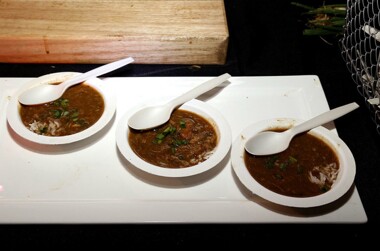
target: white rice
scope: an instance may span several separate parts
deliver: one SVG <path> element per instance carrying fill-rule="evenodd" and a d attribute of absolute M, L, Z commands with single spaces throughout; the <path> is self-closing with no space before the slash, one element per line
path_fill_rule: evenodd
<path fill-rule="evenodd" d="M 51 136 L 55 136 L 57 131 L 58 131 L 60 126 L 60 122 L 57 120 L 49 120 L 48 123 L 34 120 L 33 123 L 29 124 L 29 130 L 33 132 L 38 134 Z"/>
<path fill-rule="evenodd" d="M 336 179 L 339 171 L 336 163 L 332 163 L 326 166 L 315 166 L 312 171 L 309 171 L 309 180 L 313 183 L 317 184 L 322 187 L 328 182 L 328 183 L 333 184 L 333 183 Z M 312 173 L 316 171 L 319 173 L 319 177 L 314 176 Z"/>

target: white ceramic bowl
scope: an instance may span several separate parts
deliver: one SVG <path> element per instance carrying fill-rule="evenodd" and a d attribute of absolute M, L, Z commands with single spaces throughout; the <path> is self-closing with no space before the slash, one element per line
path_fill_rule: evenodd
<path fill-rule="evenodd" d="M 251 125 L 244 129 L 238 136 L 233 143 L 231 153 L 231 157 L 233 169 L 242 184 L 253 193 L 267 200 L 277 204 L 293 207 L 306 208 L 320 206 L 330 203 L 338 199 L 346 193 L 353 184 L 356 172 L 356 166 L 354 158 L 350 150 L 344 142 L 340 139 L 336 133 L 321 126 L 310 131 L 313 135 L 325 141 L 336 153 L 340 163 L 338 176 L 330 190 L 320 195 L 309 197 L 292 197 L 279 194 L 272 191 L 263 186 L 254 179 L 246 168 L 244 161 L 244 147 L 246 140 L 261 131 L 278 128 L 288 128 L 293 126 L 302 122 L 301 120 L 286 118 L 272 119 L 262 121 Z"/>
<path fill-rule="evenodd" d="M 230 127 L 222 115 L 216 109 L 204 102 L 195 99 L 186 103 L 179 108 L 181 109 L 193 112 L 205 118 L 215 126 L 219 139 L 215 150 L 208 159 L 194 166 L 183 168 L 166 168 L 154 165 L 145 161 L 135 154 L 128 142 L 129 129 L 128 122 L 129 117 L 136 111 L 140 108 L 138 107 L 132 109 L 123 115 L 118 124 L 116 131 L 116 139 L 117 145 L 122 155 L 133 165 L 137 168 L 154 175 L 166 177 L 187 177 L 205 172 L 216 166 L 220 162 L 222 161 L 230 149 L 232 140 Z"/>
<path fill-rule="evenodd" d="M 100 78 L 96 78 L 86 81 L 86 83 L 94 88 L 103 96 L 105 103 L 105 108 L 103 113 L 99 120 L 92 126 L 82 131 L 75 134 L 64 136 L 46 136 L 37 134 L 26 128 L 21 119 L 19 114 L 20 104 L 18 100 L 19 95 L 25 90 L 34 86 L 45 84 L 61 82 L 80 73 L 72 72 L 60 72 L 41 76 L 30 81 L 17 91 L 11 98 L 7 111 L 7 119 L 10 126 L 18 135 L 32 142 L 41 144 L 54 145 L 66 144 L 82 140 L 91 136 L 99 131 L 107 125 L 114 115 L 116 108 L 116 103 L 114 95 L 103 87 L 104 83 Z"/>

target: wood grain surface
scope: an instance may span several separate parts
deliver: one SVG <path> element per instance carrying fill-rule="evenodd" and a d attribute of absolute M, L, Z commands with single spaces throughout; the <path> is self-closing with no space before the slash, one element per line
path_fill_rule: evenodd
<path fill-rule="evenodd" d="M 0 62 L 17 63 L 105 63 L 130 56 L 134 58 L 136 63 L 147 64 L 225 64 L 229 36 L 223 0 L 149 0 L 39 0 L 0 0 Z"/>

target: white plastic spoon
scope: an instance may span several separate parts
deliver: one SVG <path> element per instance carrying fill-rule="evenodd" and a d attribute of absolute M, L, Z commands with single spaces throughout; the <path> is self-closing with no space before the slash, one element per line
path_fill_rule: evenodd
<path fill-rule="evenodd" d="M 298 134 L 307 131 L 331 121 L 332 121 L 346 114 L 359 107 L 357 103 L 354 102 L 349 104 L 339 107 L 321 114 L 311 119 L 306 121 L 283 132 L 265 131 L 259 133 L 246 141 L 245 147 L 246 151 L 254 155 L 268 155 L 278 153 L 283 151 L 287 149 L 293 137 Z"/>
<path fill-rule="evenodd" d="M 189 91 L 174 99 L 169 102 L 162 105 L 152 106 L 148 106 L 138 111 L 131 116 L 128 121 L 128 125 L 132 128 L 138 130 L 145 130 L 153 128 L 163 124 L 167 122 L 170 118 L 172 112 L 175 108 L 188 101 L 212 89 L 225 81 L 232 76 L 226 73 L 215 78 L 209 80 L 197 86 Z"/>
<path fill-rule="evenodd" d="M 64 92 L 71 86 L 75 85 L 95 77 L 99 76 L 117 69 L 130 63 L 134 62 L 134 59 L 130 57 L 124 59 L 113 62 L 99 67 L 82 74 L 80 74 L 63 82 L 59 84 L 48 84 L 42 85 L 28 89 L 20 95 L 18 99 L 21 104 L 28 105 L 34 105 L 41 104 L 56 100 L 61 97 Z"/>

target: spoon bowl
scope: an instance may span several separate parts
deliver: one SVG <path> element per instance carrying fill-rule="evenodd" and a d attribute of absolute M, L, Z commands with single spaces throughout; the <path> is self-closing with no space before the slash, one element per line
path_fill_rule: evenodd
<path fill-rule="evenodd" d="M 245 147 L 246 151 L 254 155 L 266 155 L 275 154 L 283 151 L 287 149 L 293 137 L 298 134 L 304 132 L 321 125 L 334 120 L 350 112 L 359 107 L 357 103 L 353 102 L 354 103 L 347 104 L 326 112 L 302 123 L 287 130 L 282 132 L 268 131 L 264 131 L 259 133 L 255 135 L 251 138 L 246 141 Z"/>
<path fill-rule="evenodd" d="M 71 86 L 78 84 L 92 78 L 99 76 L 117 69 L 128 64 L 133 62 L 135 60 L 131 57 L 120 60 L 104 65 L 82 74 L 77 75 L 59 84 L 51 84 L 41 85 L 28 89 L 19 95 L 18 100 L 21 104 L 28 105 L 34 105 L 41 104 L 49 102 L 56 100 L 61 97 L 66 90 Z"/>
<path fill-rule="evenodd" d="M 160 105 L 152 106 L 148 106 L 139 110 L 130 117 L 128 121 L 128 125 L 132 128 L 138 130 L 146 130 L 154 128 L 167 122 L 170 118 L 171 114 L 175 108 L 188 101 L 212 89 L 225 81 L 232 76 L 227 73 L 219 76 L 211 79 L 199 85 L 185 93 L 167 103 Z"/>

